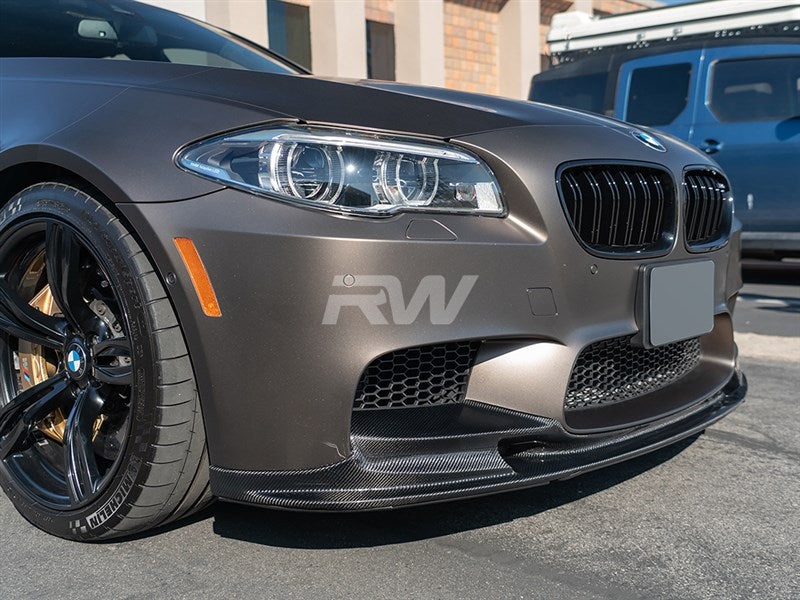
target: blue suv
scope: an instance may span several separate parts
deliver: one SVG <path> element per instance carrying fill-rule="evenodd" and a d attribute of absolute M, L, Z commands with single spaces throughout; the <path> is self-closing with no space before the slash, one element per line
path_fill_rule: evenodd
<path fill-rule="evenodd" d="M 744 254 L 771 257 L 800 256 L 800 27 L 782 27 L 783 35 L 757 38 L 686 40 L 636 49 L 609 48 L 604 50 L 586 52 L 534 77 L 530 95 L 531 100 L 601 113 L 644 126 L 656 128 L 694 144 L 717 160 L 731 180 L 735 199 L 736 215 L 744 225 L 742 241 Z"/>

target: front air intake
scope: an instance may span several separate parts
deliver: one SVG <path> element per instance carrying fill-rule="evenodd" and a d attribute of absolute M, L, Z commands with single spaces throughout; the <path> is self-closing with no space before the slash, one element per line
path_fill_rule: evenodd
<path fill-rule="evenodd" d="M 461 402 L 465 399 L 468 380 L 478 348 L 478 342 L 454 342 L 443 344 L 406 348 L 379 357 L 367 366 L 357 387 L 353 410 L 401 408 L 428 406 Z"/>
<path fill-rule="evenodd" d="M 726 241 L 730 225 L 732 209 L 731 205 L 730 188 L 726 179 L 716 171 L 710 170 L 693 170 L 686 173 L 684 182 L 686 197 L 684 225 L 687 244 L 691 247 L 697 248 L 718 246 Z"/>
<path fill-rule="evenodd" d="M 558 178 L 559 189 L 566 213 L 575 235 L 590 250 L 602 254 L 645 253 L 659 253 L 671 247 L 675 218 L 675 191 L 672 178 L 668 172 L 660 168 L 631 164 L 583 164 L 562 169 Z"/>
<path fill-rule="evenodd" d="M 620 337 L 597 342 L 585 348 L 580 354 L 573 369 L 564 403 L 565 410 L 577 410 L 616 403 L 637 398 L 669 386 L 693 371 L 700 363 L 701 356 L 700 341 L 696 338 L 649 349 L 632 345 L 629 337 Z"/>

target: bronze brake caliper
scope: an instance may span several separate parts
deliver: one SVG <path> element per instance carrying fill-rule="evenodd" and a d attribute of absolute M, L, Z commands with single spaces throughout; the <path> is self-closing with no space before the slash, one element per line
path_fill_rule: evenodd
<path fill-rule="evenodd" d="M 19 375 L 20 391 L 24 391 L 42 382 L 55 375 L 57 371 L 57 365 L 46 359 L 44 347 L 19 339 L 18 346 Z M 38 427 L 46 436 L 59 443 L 63 443 L 67 420 L 61 408 L 57 408 L 38 423 Z M 58 312 L 50 287 L 47 285 L 39 291 L 29 303 L 33 307 L 42 312 L 52 316 Z M 105 415 L 101 414 L 94 423 L 93 432 L 93 440 L 96 438 L 105 419 Z"/>

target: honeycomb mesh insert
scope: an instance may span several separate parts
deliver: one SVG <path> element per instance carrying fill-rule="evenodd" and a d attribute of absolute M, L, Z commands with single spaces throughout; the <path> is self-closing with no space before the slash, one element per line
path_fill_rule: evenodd
<path fill-rule="evenodd" d="M 478 342 L 458 342 L 444 344 L 409 348 L 386 354 L 370 363 L 363 374 L 356 390 L 354 409 L 361 410 L 428 406 L 460 402 L 464 400 L 469 376 L 478 347 Z"/>
<path fill-rule="evenodd" d="M 670 385 L 691 372 L 700 363 L 700 343 L 698 338 L 649 349 L 631 345 L 629 336 L 595 342 L 581 352 L 573 369 L 564 403 L 566 411 L 616 403 L 639 397 Z"/>

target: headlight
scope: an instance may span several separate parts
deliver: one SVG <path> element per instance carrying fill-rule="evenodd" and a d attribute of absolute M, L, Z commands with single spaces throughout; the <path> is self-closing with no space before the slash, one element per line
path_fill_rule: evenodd
<path fill-rule="evenodd" d="M 504 213 L 498 184 L 488 167 L 474 155 L 452 146 L 329 128 L 283 125 L 231 133 L 194 144 L 181 151 L 177 158 L 178 164 L 191 172 L 241 189 L 307 205 L 349 212 L 372 214 L 386 214 L 401 211 L 440 211 L 498 215 Z"/>

